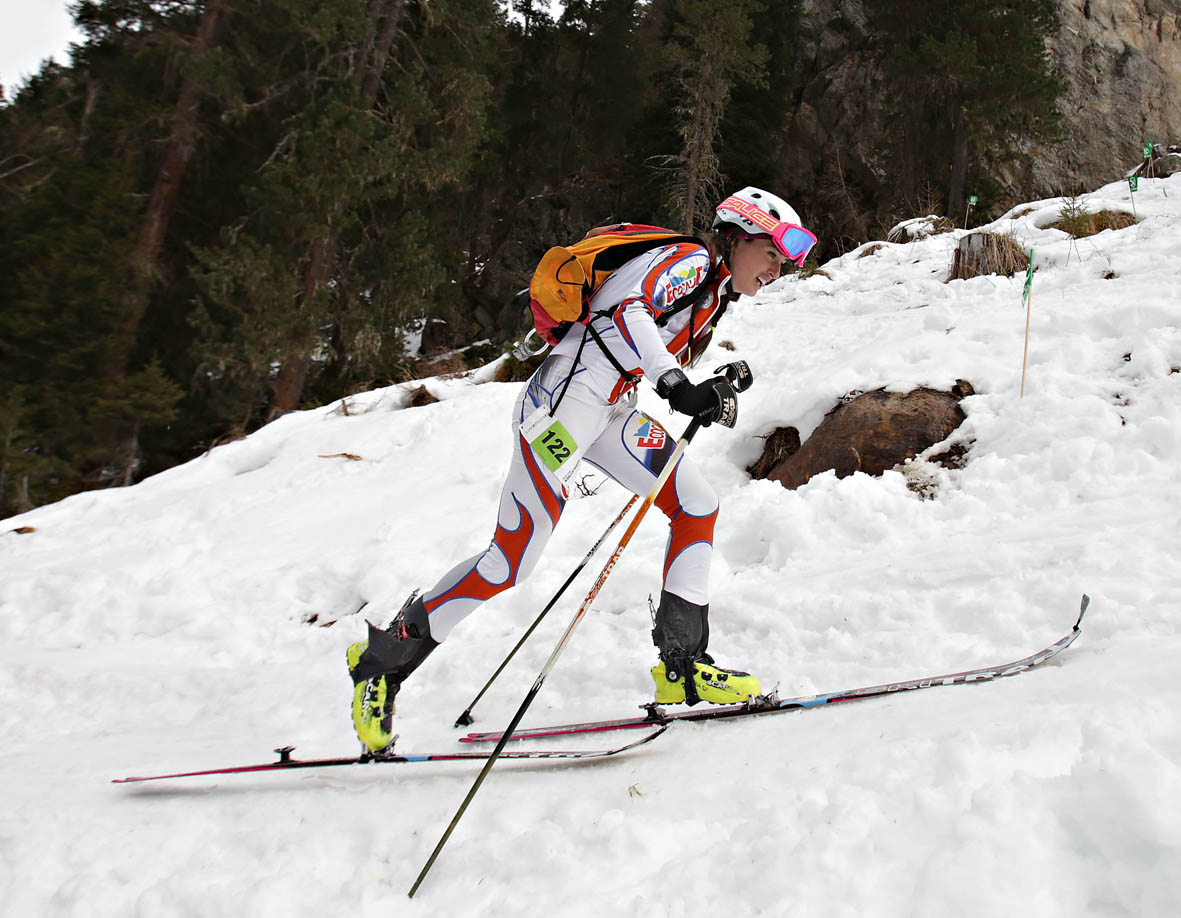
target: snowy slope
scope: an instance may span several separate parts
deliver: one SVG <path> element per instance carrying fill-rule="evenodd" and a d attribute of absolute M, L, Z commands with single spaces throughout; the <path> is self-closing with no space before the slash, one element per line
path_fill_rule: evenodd
<path fill-rule="evenodd" d="M 267 761 L 272 747 L 293 743 L 302 757 L 353 751 L 344 648 L 363 634 L 363 617 L 387 618 L 407 593 L 486 544 L 509 451 L 508 417 L 517 386 L 485 382 L 490 372 L 425 382 L 441 403 L 407 410 L 396 387 L 290 417 L 130 489 L 87 493 L 0 523 L 0 911 L 6 916 L 111 916 L 560 915 L 682 916 L 708 909 L 746 916 L 1150 916 L 1175 914 L 1181 890 L 1181 689 L 1175 679 L 1181 648 L 1176 600 L 1181 581 L 1181 176 L 1140 183 L 1137 226 L 1075 242 L 1049 228 L 1061 202 L 1043 201 L 995 224 L 1036 249 L 1027 394 L 1018 398 L 1024 329 L 1020 277 L 944 282 L 959 232 L 845 255 L 808 280 L 784 280 L 732 310 L 701 370 L 741 356 L 757 373 L 734 430 L 703 430 L 688 452 L 720 491 L 711 648 L 720 663 L 748 667 L 786 695 L 834 690 L 1003 662 L 1039 649 L 1070 629 L 1083 591 L 1094 597 L 1082 638 L 1055 663 L 1016 678 L 745 722 L 676 726 L 643 750 L 594 764 L 499 763 L 412 903 L 404 895 L 477 772 L 469 762 L 202 779 L 129 788 L 108 783 L 114 776 Z M 955 440 L 972 441 L 967 467 L 815 479 L 796 493 L 744 475 L 771 427 L 794 424 L 805 438 L 842 394 L 854 389 L 948 386 L 961 377 L 976 386 Z M 456 749 L 453 719 L 627 499 L 610 482 L 570 505 L 540 572 L 463 623 L 399 695 L 400 747 L 420 752 Z M 647 595 L 657 590 L 665 529 L 646 519 L 525 720 L 530 724 L 629 714 L 650 693 Z M 480 727 L 495 728 L 512 715 L 604 558 L 598 558 L 476 711 Z M 1091 208 L 1130 209 L 1126 184 L 1085 196 Z M 933 501 L 908 490 L 908 476 L 935 484 Z M 660 419 L 668 412 L 649 390 L 642 401 Z"/>

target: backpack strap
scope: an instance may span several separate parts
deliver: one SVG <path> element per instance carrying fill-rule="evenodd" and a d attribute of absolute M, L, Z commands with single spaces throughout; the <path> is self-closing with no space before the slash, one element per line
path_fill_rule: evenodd
<path fill-rule="evenodd" d="M 567 391 L 571 381 L 577 370 L 588 335 L 592 338 L 623 379 L 627 380 L 631 383 L 637 383 L 640 378 L 633 373 L 625 369 L 615 356 L 607 347 L 599 334 L 593 327 L 589 321 L 584 326 L 584 331 L 580 343 L 569 373 L 564 381 L 562 390 L 558 397 L 552 404 L 550 410 L 551 415 L 556 414 L 557 410 Z"/>
<path fill-rule="evenodd" d="M 638 381 L 640 378 L 630 371 L 624 368 L 617 358 L 606 346 L 598 332 L 594 329 L 592 324 L 589 321 L 586 326 L 591 336 L 609 361 L 620 374 L 621 378 L 629 381 L 633 383 Z"/>
<path fill-rule="evenodd" d="M 557 399 L 551 402 L 550 413 L 551 416 L 555 415 L 577 370 L 586 342 L 587 332 L 584 331 L 579 347 L 571 366 L 570 371 L 563 384 L 562 390 Z M 589 331 L 589 323 L 584 327 Z"/>

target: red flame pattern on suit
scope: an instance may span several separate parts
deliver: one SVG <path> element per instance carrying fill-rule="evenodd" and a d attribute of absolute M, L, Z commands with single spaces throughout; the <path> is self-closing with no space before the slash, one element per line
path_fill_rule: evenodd
<path fill-rule="evenodd" d="M 712 547 L 714 530 L 718 512 L 716 508 L 711 512 L 702 516 L 695 516 L 686 512 L 683 508 L 676 492 L 675 477 L 667 483 L 660 493 L 654 504 L 669 518 L 670 538 L 663 570 L 663 576 L 666 582 L 671 564 L 687 549 L 695 544 L 704 543 Z"/>
<path fill-rule="evenodd" d="M 460 581 L 440 595 L 424 601 L 424 606 L 429 614 L 443 604 L 457 598 L 471 598 L 484 601 L 515 585 L 518 579 L 525 553 L 535 532 L 534 518 L 514 493 L 512 498 L 519 515 L 519 523 L 511 530 L 499 520 L 489 550 L 497 549 L 503 554 L 509 569 L 507 577 L 501 582 L 491 582 L 481 575 L 476 564 Z M 522 450 L 530 481 L 551 521 L 551 528 L 556 525 L 564 506 L 564 500 L 555 493 L 547 481 L 531 450 L 522 438 Z"/>

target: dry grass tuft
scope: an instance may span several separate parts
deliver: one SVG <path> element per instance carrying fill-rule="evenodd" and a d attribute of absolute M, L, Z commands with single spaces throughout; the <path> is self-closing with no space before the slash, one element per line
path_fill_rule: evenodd
<path fill-rule="evenodd" d="M 947 280 L 964 279 L 987 275 L 997 275 L 1010 276 L 1026 268 L 1029 257 L 1012 235 L 986 232 L 975 232 L 962 237 L 957 247 L 951 272 Z"/>
<path fill-rule="evenodd" d="M 1138 221 L 1130 213 L 1119 211 L 1104 210 L 1094 213 L 1084 213 L 1065 216 L 1045 227 L 1061 230 L 1076 238 L 1082 238 L 1093 235 L 1108 229 L 1117 230 L 1136 225 Z"/>
<path fill-rule="evenodd" d="M 545 354 L 539 355 L 524 361 L 520 361 L 510 354 L 497 368 L 493 378 L 494 382 L 514 382 L 528 380 L 548 355 L 548 350 Z"/>

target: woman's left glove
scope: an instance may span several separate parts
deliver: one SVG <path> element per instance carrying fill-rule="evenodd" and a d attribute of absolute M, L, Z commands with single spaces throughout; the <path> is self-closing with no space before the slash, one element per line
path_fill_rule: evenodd
<path fill-rule="evenodd" d="M 695 418 L 705 427 L 715 422 L 732 429 L 737 419 L 737 392 L 729 380 L 723 376 L 715 377 L 698 384 L 691 384 L 679 368 L 665 372 L 659 379 L 656 386 L 657 394 L 666 399 L 675 411 Z"/>

